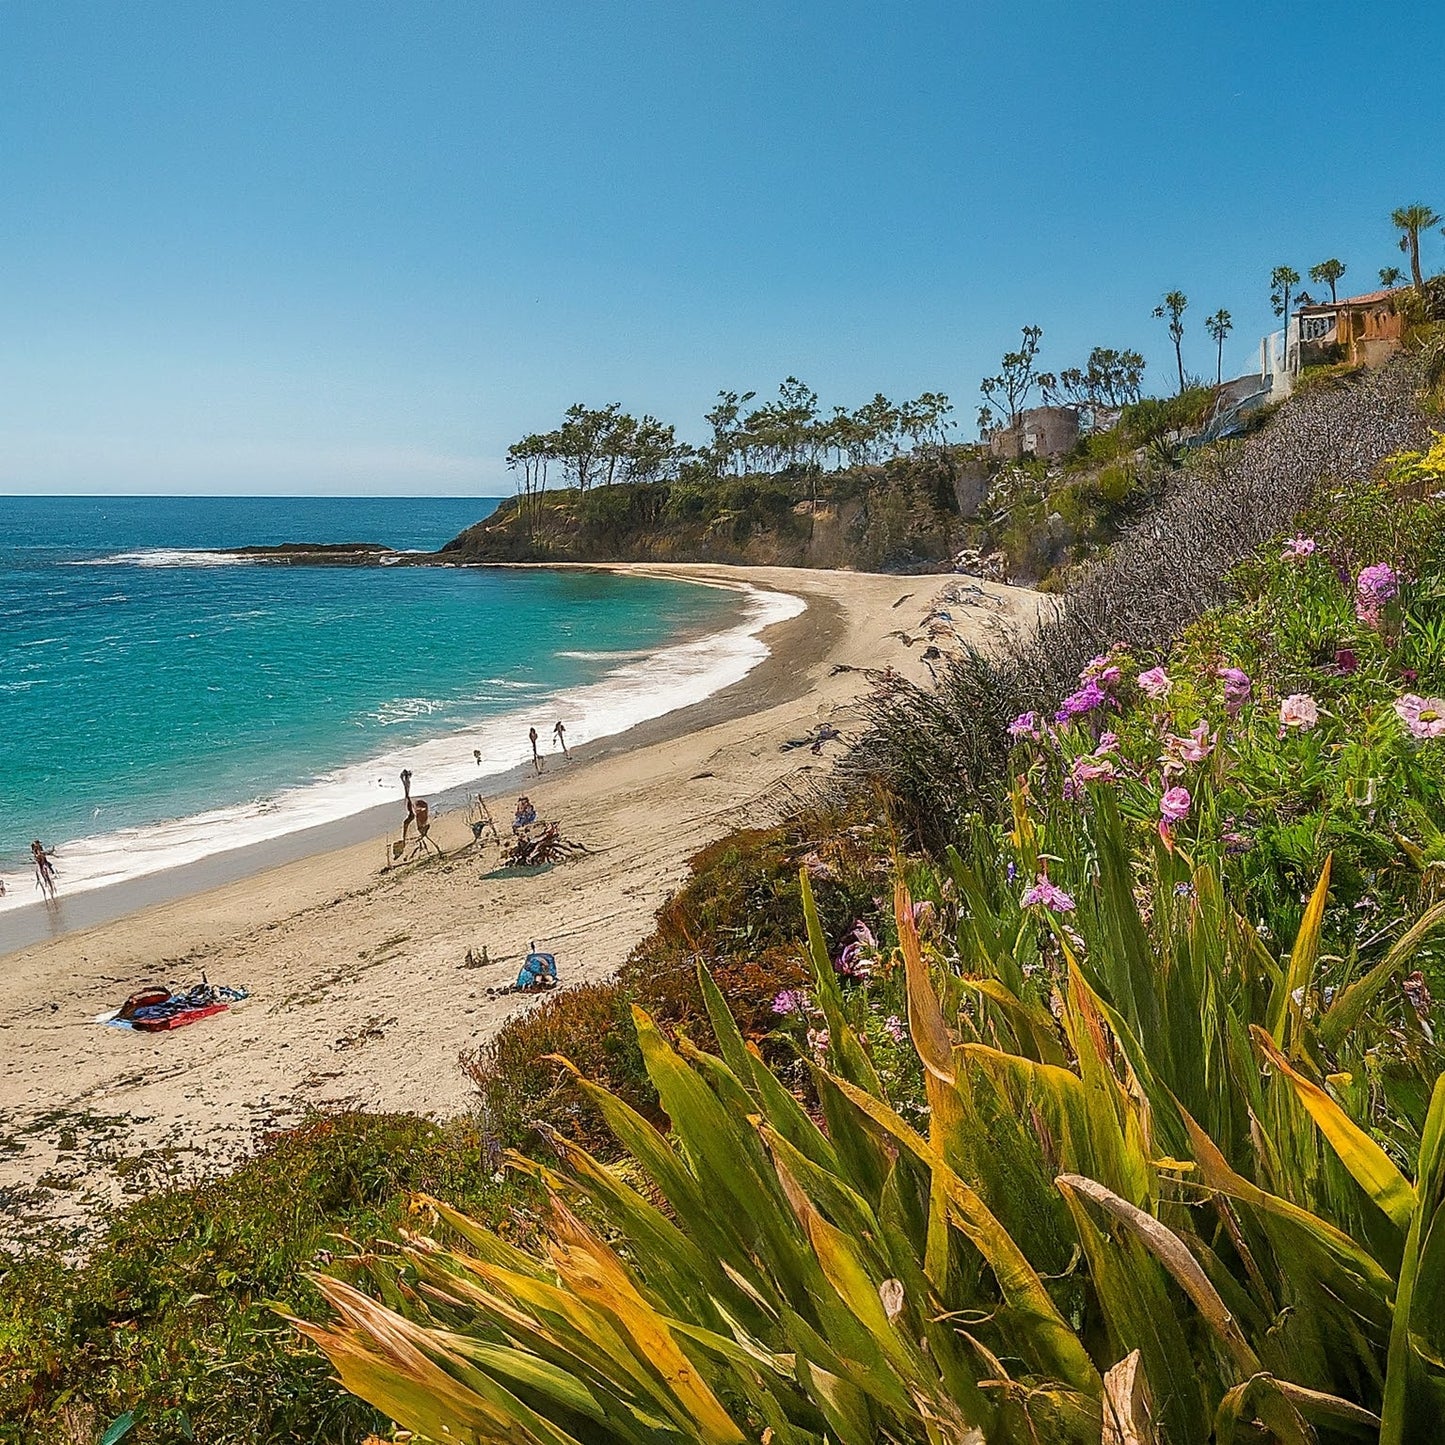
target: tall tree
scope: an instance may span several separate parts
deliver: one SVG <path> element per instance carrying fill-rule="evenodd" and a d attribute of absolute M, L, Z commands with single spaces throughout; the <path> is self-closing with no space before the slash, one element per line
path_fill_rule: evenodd
<path fill-rule="evenodd" d="M 1421 232 L 1442 224 L 1442 216 L 1428 205 L 1417 204 L 1396 209 L 1392 214 L 1392 223 L 1401 233 L 1399 240 L 1399 249 L 1408 255 L 1413 284 L 1417 293 L 1423 289 L 1423 281 L 1419 259 L 1419 241 Z"/>
<path fill-rule="evenodd" d="M 730 469 L 732 459 L 738 452 L 741 408 L 755 398 L 756 392 L 719 391 L 717 404 L 703 416 L 713 430 L 713 441 L 708 451 L 715 475 L 720 476 Z"/>
<path fill-rule="evenodd" d="M 1020 348 L 1003 356 L 999 375 L 983 379 L 980 389 L 989 407 L 1001 407 L 1008 426 L 1016 426 L 1024 403 L 1035 388 L 1047 380 L 1051 385 L 1055 380 L 1050 374 L 1038 372 L 1034 366 L 1043 332 L 1041 327 L 1030 325 L 1022 328 L 1022 340 Z"/>
<path fill-rule="evenodd" d="M 1288 326 L 1288 316 L 1292 290 L 1301 280 L 1300 274 L 1286 264 L 1274 267 L 1270 277 L 1270 302 L 1275 315 L 1284 318 L 1286 327 Z"/>
<path fill-rule="evenodd" d="M 1317 285 L 1327 284 L 1330 289 L 1332 305 L 1337 303 L 1337 283 L 1344 276 L 1347 266 L 1336 258 L 1330 258 L 1310 268 L 1309 279 Z"/>
<path fill-rule="evenodd" d="M 1378 273 L 1381 284 L 1385 289 L 1392 289 L 1398 285 L 1403 278 L 1404 274 L 1400 268 L 1395 266 L 1381 267 Z"/>
<path fill-rule="evenodd" d="M 1222 353 L 1225 340 L 1233 328 L 1232 316 L 1228 310 L 1222 308 L 1206 319 L 1206 327 L 1217 346 L 1217 368 L 1216 385 L 1222 385 Z"/>
<path fill-rule="evenodd" d="M 1155 307 L 1153 312 L 1154 318 L 1167 319 L 1169 333 L 1175 349 L 1180 393 L 1185 389 L 1185 377 L 1182 362 L 1182 339 L 1184 334 L 1183 315 L 1189 304 L 1187 296 L 1183 292 L 1175 290 L 1166 294 L 1161 304 Z"/>
<path fill-rule="evenodd" d="M 1117 408 L 1137 402 L 1141 394 L 1145 363 L 1144 357 L 1136 351 L 1096 347 L 1091 350 L 1084 368 L 1073 367 L 1062 370 L 1046 393 L 1046 399 L 1052 404 L 1061 404 L 1084 408 Z"/>

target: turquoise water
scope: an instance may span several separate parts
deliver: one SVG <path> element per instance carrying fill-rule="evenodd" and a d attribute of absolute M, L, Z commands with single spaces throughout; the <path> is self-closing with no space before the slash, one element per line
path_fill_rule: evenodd
<path fill-rule="evenodd" d="M 453 568 L 279 567 L 224 561 L 205 549 L 281 541 L 378 541 L 400 549 L 432 549 L 491 509 L 490 502 L 404 499 L 0 498 L 0 722 L 7 744 L 0 802 L 0 873 L 7 874 L 10 904 L 34 899 L 26 857 L 32 836 L 59 847 L 60 887 L 88 887 L 354 812 L 400 795 L 399 766 L 411 766 L 421 795 L 479 777 L 473 749 L 483 751 L 482 775 L 508 770 L 529 757 L 527 726 L 536 725 L 546 746 L 558 715 L 578 743 L 698 698 L 746 671 L 763 653 L 753 634 L 767 607 L 730 592 L 660 580 L 587 573 Z"/>

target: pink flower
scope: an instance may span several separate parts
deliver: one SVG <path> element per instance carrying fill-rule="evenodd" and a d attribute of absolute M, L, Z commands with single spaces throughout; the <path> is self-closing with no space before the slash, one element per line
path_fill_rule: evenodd
<path fill-rule="evenodd" d="M 901 1043 L 907 1036 L 907 1029 L 899 1015 L 889 1015 L 884 1021 L 882 1026 L 884 1031 L 894 1043 Z"/>
<path fill-rule="evenodd" d="M 788 989 L 780 992 L 772 999 L 771 1010 L 775 1014 L 784 1016 L 802 1012 L 806 1009 L 808 1002 L 807 993 L 801 990 Z"/>
<path fill-rule="evenodd" d="M 1100 757 L 1115 750 L 1118 745 L 1119 739 L 1117 734 L 1111 731 L 1107 731 L 1101 734 L 1093 755 L 1096 757 Z"/>
<path fill-rule="evenodd" d="M 1191 809 L 1192 799 L 1189 790 L 1181 786 L 1175 786 L 1166 791 L 1160 798 L 1159 807 L 1163 822 L 1178 822 L 1187 817 Z"/>
<path fill-rule="evenodd" d="M 1405 694 L 1394 703 L 1394 709 L 1414 737 L 1421 739 L 1431 739 L 1445 737 L 1445 698 L 1425 698 L 1415 694 Z"/>
<path fill-rule="evenodd" d="M 1301 561 L 1312 555 L 1316 549 L 1316 541 L 1301 534 L 1297 534 L 1294 538 L 1287 542 L 1281 556 L 1283 560 Z"/>
<path fill-rule="evenodd" d="M 1117 661 L 1117 657 L 1124 649 L 1117 643 L 1108 654 L 1095 655 L 1080 673 L 1080 682 L 1086 686 L 1092 682 L 1105 691 L 1111 691 L 1122 681 L 1122 670 Z"/>
<path fill-rule="evenodd" d="M 1306 694 L 1295 694 L 1282 699 L 1280 706 L 1280 719 L 1281 735 L 1285 729 L 1293 728 L 1303 731 L 1311 730 L 1318 722 L 1318 708 L 1313 698 Z"/>
<path fill-rule="evenodd" d="M 1166 696 L 1174 685 L 1163 667 L 1157 666 L 1138 675 L 1137 682 L 1141 689 L 1151 698 L 1160 699 Z"/>
<path fill-rule="evenodd" d="M 807 1033 L 807 1044 L 819 1065 L 823 1063 L 830 1041 L 830 1037 L 828 1028 L 817 1029 L 809 1029 Z"/>
<path fill-rule="evenodd" d="M 1084 785 L 1092 782 L 1113 780 L 1117 774 L 1112 760 L 1086 755 L 1075 759 L 1063 784 L 1062 795 L 1066 801 L 1075 801 L 1082 796 Z"/>
<path fill-rule="evenodd" d="M 1217 736 L 1210 733 L 1207 722 L 1201 718 L 1185 737 L 1169 735 L 1164 739 L 1165 755 L 1163 760 L 1166 768 L 1175 771 L 1182 771 L 1182 764 L 1196 764 L 1205 760 L 1213 750 Z"/>
<path fill-rule="evenodd" d="M 1235 667 L 1218 668 L 1216 675 L 1224 682 L 1224 699 L 1226 710 L 1231 717 L 1236 716 L 1252 695 L 1252 686 L 1248 675 L 1240 669 Z"/>
<path fill-rule="evenodd" d="M 1072 897 L 1064 891 L 1051 883 L 1045 874 L 1039 873 L 1036 883 L 1024 893 L 1021 902 L 1024 907 L 1041 906 L 1054 912 L 1065 913 L 1074 911 L 1076 904 Z"/>

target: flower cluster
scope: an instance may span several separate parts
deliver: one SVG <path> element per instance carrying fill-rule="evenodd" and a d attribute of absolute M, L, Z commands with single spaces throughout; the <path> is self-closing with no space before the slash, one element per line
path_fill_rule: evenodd
<path fill-rule="evenodd" d="M 1185 736 L 1165 735 L 1163 740 L 1164 750 L 1160 760 L 1165 776 L 1184 772 L 1186 765 L 1201 763 L 1209 757 L 1217 743 L 1218 733 L 1210 731 L 1208 721 L 1201 718 Z"/>
<path fill-rule="evenodd" d="M 1378 627 L 1382 619 L 1384 604 L 1399 595 L 1399 576 L 1389 564 L 1379 563 L 1363 568 L 1356 579 L 1356 597 L 1355 608 L 1357 618 L 1372 627 Z"/>
<path fill-rule="evenodd" d="M 1075 718 L 1115 704 L 1115 693 L 1123 678 L 1121 659 L 1124 654 L 1122 646 L 1116 644 L 1108 653 L 1098 655 L 1089 661 L 1079 675 L 1080 687 L 1064 699 L 1053 720 L 1059 724 L 1066 724 Z"/>
<path fill-rule="evenodd" d="M 1137 675 L 1137 682 L 1142 691 L 1151 698 L 1158 700 L 1167 696 L 1173 687 L 1172 681 L 1163 667 L 1157 666 Z"/>
<path fill-rule="evenodd" d="M 1030 711 L 1017 716 L 1009 725 L 1008 731 L 1011 736 L 1017 739 L 1029 738 L 1035 741 L 1040 740 L 1043 734 L 1043 724 L 1038 712 Z"/>
<path fill-rule="evenodd" d="M 1075 900 L 1066 892 L 1052 883 L 1045 874 L 1040 872 L 1035 883 L 1023 894 L 1021 902 L 1024 907 L 1042 907 L 1057 913 L 1072 913 L 1076 907 Z"/>
<path fill-rule="evenodd" d="M 773 1013 L 780 1016 L 786 1016 L 806 1012 L 810 1004 L 809 996 L 805 990 L 795 989 L 786 989 L 779 992 L 772 1000 L 771 1008 Z"/>
<path fill-rule="evenodd" d="M 1287 542 L 1281 556 L 1282 560 L 1301 562 L 1313 555 L 1316 549 L 1316 543 L 1313 539 L 1298 533 L 1294 538 Z"/>

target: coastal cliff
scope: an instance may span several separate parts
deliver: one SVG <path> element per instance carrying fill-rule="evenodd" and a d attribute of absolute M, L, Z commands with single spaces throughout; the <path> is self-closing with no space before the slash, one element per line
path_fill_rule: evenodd
<path fill-rule="evenodd" d="M 946 569 L 966 539 L 968 518 L 981 500 L 980 472 L 957 454 L 969 448 L 896 458 L 882 465 L 819 475 L 801 469 L 771 474 L 620 484 L 507 499 L 494 513 L 445 545 L 437 559 L 465 563 L 493 562 L 690 561 L 891 571 Z"/>

